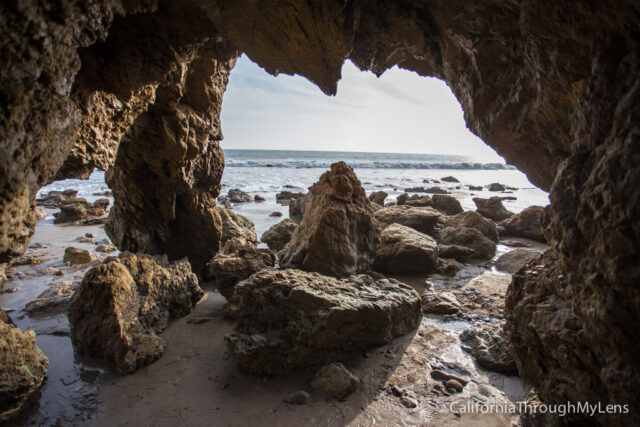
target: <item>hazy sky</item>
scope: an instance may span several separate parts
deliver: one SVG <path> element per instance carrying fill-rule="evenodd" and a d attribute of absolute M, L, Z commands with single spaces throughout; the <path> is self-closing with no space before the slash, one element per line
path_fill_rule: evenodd
<path fill-rule="evenodd" d="M 231 73 L 222 108 L 223 148 L 359 151 L 448 154 L 467 155 L 481 161 L 503 161 L 499 156 L 466 128 L 461 107 L 446 84 L 438 79 L 421 77 L 412 72 L 393 68 L 378 78 L 372 73 L 359 71 L 349 60 L 344 65 L 336 97 L 326 96 L 312 83 L 302 77 L 282 75 L 274 78 L 243 55 Z"/>

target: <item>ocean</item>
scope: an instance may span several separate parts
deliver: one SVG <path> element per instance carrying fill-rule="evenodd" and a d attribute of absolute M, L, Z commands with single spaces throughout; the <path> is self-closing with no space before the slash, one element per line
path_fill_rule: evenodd
<path fill-rule="evenodd" d="M 367 193 L 384 189 L 390 196 L 386 202 L 392 201 L 408 187 L 440 185 L 459 199 L 465 210 L 474 210 L 473 197 L 489 197 L 497 195 L 512 196 L 517 199 L 503 201 L 506 208 L 516 213 L 531 205 L 545 205 L 549 203 L 548 194 L 530 183 L 524 174 L 512 166 L 501 163 L 484 163 L 464 156 L 454 155 L 349 152 L 227 149 L 224 153 L 226 165 L 222 180 L 222 194 L 226 194 L 229 189 L 237 188 L 252 194 L 258 194 L 266 198 L 266 202 L 235 205 L 234 210 L 250 218 L 255 224 L 259 236 L 271 226 L 288 216 L 288 207 L 275 202 L 275 194 L 283 190 L 306 191 L 334 162 L 342 160 L 353 167 Z M 55 182 L 41 189 L 40 193 L 71 188 L 79 190 L 79 196 L 92 200 L 103 196 L 97 194 L 107 190 L 103 172 L 95 171 L 88 180 L 69 179 Z M 517 188 L 508 194 L 490 192 L 485 188 L 479 191 L 469 191 L 467 185 L 484 186 L 494 182 Z M 425 183 L 424 180 L 438 180 L 447 176 L 455 176 L 460 183 Z M 282 217 L 268 216 L 275 211 L 282 212 Z"/>

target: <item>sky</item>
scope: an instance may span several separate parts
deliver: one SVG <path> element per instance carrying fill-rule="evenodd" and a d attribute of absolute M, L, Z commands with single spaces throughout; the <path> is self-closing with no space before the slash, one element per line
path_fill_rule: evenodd
<path fill-rule="evenodd" d="M 222 107 L 223 148 L 384 152 L 467 155 L 477 161 L 502 162 L 502 158 L 491 148 L 467 129 L 460 104 L 446 84 L 439 79 L 421 77 L 415 73 L 394 67 L 378 78 L 373 73 L 360 71 L 348 60 L 344 65 L 336 96 L 328 96 L 304 77 L 283 75 L 273 77 L 243 55 L 231 73 Z"/>

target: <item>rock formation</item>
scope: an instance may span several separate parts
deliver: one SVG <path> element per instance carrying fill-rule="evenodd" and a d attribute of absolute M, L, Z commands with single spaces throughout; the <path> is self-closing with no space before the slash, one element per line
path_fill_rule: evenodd
<path fill-rule="evenodd" d="M 375 203 L 379 205 L 384 206 L 384 202 L 388 195 L 389 194 L 383 191 L 374 191 L 376 192 L 372 192 L 369 196 L 369 200 L 373 203 Z"/>
<path fill-rule="evenodd" d="M 538 206 L 530 206 L 519 213 L 514 215 L 503 222 L 502 224 L 505 228 L 508 235 L 527 238 L 538 241 L 543 243 L 547 243 L 540 224 L 540 219 L 543 212 L 543 208 Z"/>
<path fill-rule="evenodd" d="M 501 197 L 492 197 L 488 199 L 480 198 L 472 198 L 477 207 L 477 211 L 485 217 L 495 221 L 501 221 L 510 217 L 514 214 L 509 211 L 503 206 Z"/>
<path fill-rule="evenodd" d="M 272 226 L 261 236 L 261 241 L 269 246 L 270 249 L 276 252 L 284 248 L 291 239 L 296 228 L 297 228 L 297 224 L 290 219 L 287 218 L 279 223 Z"/>
<path fill-rule="evenodd" d="M 508 352 L 503 337 L 503 331 L 504 321 L 497 321 L 491 323 L 476 325 L 466 330 L 460 335 L 460 339 L 463 349 L 473 355 L 480 366 L 486 369 L 510 375 L 517 375 L 518 371 L 515 362 Z"/>
<path fill-rule="evenodd" d="M 502 255 L 497 259 L 495 265 L 497 270 L 507 272 L 512 274 L 519 270 L 526 264 L 540 255 L 541 251 L 527 248 L 517 248 Z"/>
<path fill-rule="evenodd" d="M 441 211 L 448 215 L 454 215 L 464 212 L 460 203 L 455 197 L 448 195 L 434 194 L 432 198 L 434 205 L 436 209 Z"/>
<path fill-rule="evenodd" d="M 226 298 L 230 298 L 233 293 L 234 286 L 242 280 L 246 279 L 253 274 L 267 267 L 274 267 L 276 259 L 275 255 L 271 250 L 264 248 L 258 248 L 252 243 L 237 237 L 227 241 L 221 253 L 215 256 L 205 267 L 203 275 L 204 279 L 214 279 L 220 293 Z"/>
<path fill-rule="evenodd" d="M 374 217 L 385 226 L 392 224 L 400 224 L 414 229 L 422 233 L 430 235 L 436 235 L 439 227 L 441 227 L 444 221 L 444 216 L 441 212 L 429 207 L 413 207 L 405 205 L 392 206 L 377 210 Z"/>
<path fill-rule="evenodd" d="M 483 235 L 477 228 L 464 227 L 457 227 L 459 228 L 447 227 L 440 231 L 440 238 L 439 242 L 445 245 L 452 245 L 465 247 L 472 250 L 468 257 L 479 260 L 491 259 L 495 253 L 496 248 L 496 244 Z M 451 257 L 457 258 L 455 255 Z"/>
<path fill-rule="evenodd" d="M 374 260 L 379 234 L 379 227 L 373 216 L 371 205 L 360 182 L 351 168 L 342 161 L 331 165 L 331 170 L 323 174 L 318 181 L 310 189 L 311 202 L 307 207 L 301 222 L 295 231 L 291 240 L 283 250 L 280 264 L 286 268 L 297 268 L 309 271 L 314 271 L 337 277 L 344 277 L 354 274 L 368 271 Z"/>
<path fill-rule="evenodd" d="M 481 232 L 487 238 L 495 243 L 498 243 L 499 236 L 494 222 L 473 211 L 466 211 L 453 216 L 453 217 L 447 219 L 446 226 L 455 228 L 462 227 L 474 228 Z"/>
<path fill-rule="evenodd" d="M 41 386 L 46 374 L 49 360 L 36 345 L 35 335 L 33 331 L 21 332 L 10 320 L 4 311 L 0 308 L 0 365 L 3 369 L 0 369 L 0 422 L 5 422 L 16 415 L 27 402 L 30 396 Z"/>
<path fill-rule="evenodd" d="M 234 238 L 240 238 L 252 243 L 257 243 L 257 236 L 255 231 L 255 227 L 252 221 L 246 217 L 226 208 L 219 208 L 218 210 L 221 220 L 221 234 L 220 241 L 223 246 L 228 241 Z"/>
<path fill-rule="evenodd" d="M 59 205 L 60 212 L 54 214 L 54 223 L 56 224 L 82 222 L 102 217 L 107 214 L 107 208 L 109 204 L 109 200 L 104 198 L 96 200 L 93 204 L 82 198 L 79 198 Z"/>
<path fill-rule="evenodd" d="M 637 151 L 639 86 L 638 29 L 640 14 L 635 1 L 556 2 L 508 1 L 476 2 L 438 0 L 427 2 L 309 2 L 294 0 L 277 6 L 224 0 L 189 0 L 182 2 L 139 0 L 35 2 L 30 0 L 0 3 L 1 94 L 0 151 L 0 264 L 23 253 L 35 226 L 34 201 L 37 190 L 52 179 L 85 174 L 94 166 L 105 169 L 115 200 L 108 231 L 119 248 L 169 254 L 173 260 L 188 255 L 197 269 L 218 252 L 221 225 L 215 204 L 222 168 L 219 110 L 227 76 L 239 49 L 271 73 L 302 74 L 328 94 L 335 93 L 345 59 L 378 75 L 394 66 L 445 80 L 462 105 L 468 127 L 508 161 L 526 173 L 531 182 L 552 192 L 542 227 L 556 257 L 540 267 L 563 277 L 565 293 L 553 289 L 554 276 L 539 273 L 541 299 L 552 299 L 584 323 L 584 336 L 562 342 L 572 355 L 587 349 L 599 363 L 584 363 L 565 357 L 552 358 L 558 366 L 591 378 L 600 378 L 602 363 L 610 367 L 603 374 L 621 389 L 636 391 L 630 400 L 640 401 L 633 379 L 640 378 L 636 333 L 640 324 L 640 272 L 635 262 L 640 252 Z M 586 382 L 575 388 L 568 378 L 572 401 L 598 398 L 606 402 L 619 396 L 598 381 Z M 533 300 L 518 302 L 513 291 L 512 320 L 545 329 L 541 319 L 549 313 L 525 309 Z M 547 371 L 530 377 L 545 402 L 566 402 L 564 393 L 546 391 Z M 545 340 L 518 344 L 533 351 L 550 342 Z M 637 414 L 626 418 L 637 423 Z M 630 413 L 640 413 L 636 404 Z"/>
<path fill-rule="evenodd" d="M 422 316 L 419 297 L 413 288 L 392 279 L 375 280 L 367 275 L 354 276 L 340 280 L 318 274 L 289 269 L 285 270 L 262 270 L 236 286 L 231 302 L 240 319 L 235 331 L 225 337 L 229 351 L 237 367 L 248 372 L 267 374 L 278 374 L 296 370 L 318 367 L 325 363 L 340 360 L 357 351 L 391 342 L 394 337 L 408 333 L 419 325 Z"/>
<path fill-rule="evenodd" d="M 392 224 L 384 229 L 381 234 L 373 266 L 376 271 L 384 272 L 394 274 L 431 274 L 436 270 L 437 262 L 437 243 L 433 238 L 410 228 L 399 224 Z"/>
<path fill-rule="evenodd" d="M 203 294 L 188 262 L 184 260 L 169 263 L 165 257 L 122 253 L 119 258 L 110 257 L 86 274 L 69 307 L 68 312 L 73 344 L 79 353 L 103 358 L 114 363 L 117 369 L 124 373 L 130 373 L 157 360 L 164 353 L 165 341 L 157 335 L 166 328 L 170 319 L 181 317 L 191 312 L 192 307 L 199 301 Z"/>

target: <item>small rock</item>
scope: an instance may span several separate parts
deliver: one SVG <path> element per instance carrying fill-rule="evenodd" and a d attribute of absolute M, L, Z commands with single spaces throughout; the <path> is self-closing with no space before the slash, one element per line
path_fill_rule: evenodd
<path fill-rule="evenodd" d="M 459 180 L 456 178 L 452 176 L 449 176 L 441 178 L 441 181 L 452 183 L 459 183 Z"/>
<path fill-rule="evenodd" d="M 446 381 L 445 386 L 447 389 L 451 389 L 455 390 L 455 392 L 459 393 L 463 391 L 463 387 L 464 387 L 461 383 L 454 379 L 449 379 L 451 380 Z"/>
<path fill-rule="evenodd" d="M 110 253 L 116 251 L 117 249 L 114 245 L 110 244 L 101 244 L 96 247 L 96 251 L 106 253 Z"/>
<path fill-rule="evenodd" d="M 541 254 L 541 252 L 535 249 L 519 248 L 505 253 L 498 258 L 495 264 L 497 270 L 507 272 L 512 274 L 519 270 L 522 266 L 535 258 Z"/>
<path fill-rule="evenodd" d="M 406 396 L 403 396 L 400 400 L 401 404 L 407 408 L 416 408 L 417 406 L 417 402 L 414 400 Z"/>
<path fill-rule="evenodd" d="M 281 212 L 275 211 L 268 215 L 271 217 L 281 217 L 284 215 Z"/>
<path fill-rule="evenodd" d="M 66 248 L 63 260 L 65 263 L 76 264 L 84 264 L 92 262 L 97 258 L 88 250 L 71 247 Z"/>
<path fill-rule="evenodd" d="M 256 194 L 254 197 L 254 202 L 263 202 L 267 200 L 265 198 L 261 196 Z"/>
<path fill-rule="evenodd" d="M 431 371 L 431 377 L 436 380 L 446 382 L 450 380 L 455 380 L 463 386 L 467 384 L 468 380 L 465 379 L 454 374 L 448 373 L 443 371 L 439 369 L 435 369 Z"/>
<path fill-rule="evenodd" d="M 290 241 L 297 226 L 292 220 L 287 218 L 269 228 L 261 237 L 261 241 L 267 244 L 272 251 L 279 251 L 284 248 L 289 241 Z"/>
<path fill-rule="evenodd" d="M 453 294 L 447 291 L 438 292 L 431 290 L 427 290 L 421 295 L 423 313 L 428 314 L 454 314 L 460 312 L 460 303 Z"/>
<path fill-rule="evenodd" d="M 369 200 L 374 203 L 384 206 L 384 201 L 388 195 L 389 194 L 383 191 L 374 191 L 376 192 L 372 192 L 369 196 Z"/>
<path fill-rule="evenodd" d="M 324 366 L 317 372 L 311 383 L 311 387 L 317 391 L 339 399 L 343 399 L 356 390 L 360 383 L 359 378 L 352 374 L 342 363 L 336 362 Z"/>
<path fill-rule="evenodd" d="M 484 188 L 481 186 L 468 185 L 468 189 L 472 191 L 480 191 Z"/>
<path fill-rule="evenodd" d="M 85 237 L 88 238 L 94 239 L 93 238 L 95 237 L 93 233 L 85 233 Z"/>
<path fill-rule="evenodd" d="M 188 325 L 189 324 L 202 324 L 208 322 L 213 319 L 210 317 L 192 317 L 187 320 Z"/>
<path fill-rule="evenodd" d="M 492 183 L 488 185 L 488 190 L 494 192 L 505 191 L 506 189 L 507 188 L 503 185 L 499 183 Z"/>
<path fill-rule="evenodd" d="M 81 236 L 77 238 L 76 241 L 82 243 L 91 243 L 91 244 L 95 243 L 95 239 L 91 237 Z"/>
<path fill-rule="evenodd" d="M 285 402 L 290 404 L 297 405 L 304 405 L 308 404 L 312 402 L 312 397 L 305 391 L 302 390 L 291 393 L 285 400 Z"/>

